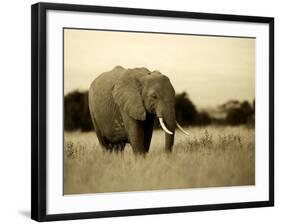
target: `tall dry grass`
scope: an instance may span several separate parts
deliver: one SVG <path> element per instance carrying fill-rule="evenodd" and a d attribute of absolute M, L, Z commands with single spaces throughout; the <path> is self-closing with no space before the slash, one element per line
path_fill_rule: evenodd
<path fill-rule="evenodd" d="M 103 151 L 99 145 L 94 132 L 84 133 L 77 132 L 65 133 L 64 156 L 64 194 L 72 194 L 125 191 L 138 191 L 162 189 L 209 187 L 224 186 L 255 185 L 255 140 L 254 129 L 250 129 L 245 127 L 211 127 L 205 128 L 191 128 L 189 131 L 192 135 L 188 138 L 179 132 L 176 133 L 174 148 L 172 154 L 167 154 L 163 151 L 164 141 L 164 136 L 163 132 L 159 130 L 154 132 L 150 150 L 146 157 L 136 156 L 133 153 L 130 145 L 127 145 L 123 153 L 111 153 Z"/>

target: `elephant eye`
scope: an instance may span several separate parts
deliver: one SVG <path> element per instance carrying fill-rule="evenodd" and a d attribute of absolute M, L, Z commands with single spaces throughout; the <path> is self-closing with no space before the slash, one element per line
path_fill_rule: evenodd
<path fill-rule="evenodd" d="M 154 93 L 150 96 L 154 99 L 157 99 L 158 98 L 156 94 Z"/>

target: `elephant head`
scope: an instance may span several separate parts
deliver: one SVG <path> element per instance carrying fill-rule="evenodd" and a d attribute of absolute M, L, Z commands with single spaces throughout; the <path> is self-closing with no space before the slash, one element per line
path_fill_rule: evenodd
<path fill-rule="evenodd" d="M 117 80 L 113 88 L 113 99 L 120 109 L 129 115 L 133 119 L 137 121 L 146 121 L 151 114 L 157 117 L 163 130 L 165 131 L 165 147 L 166 151 L 171 151 L 174 141 L 175 126 L 179 126 L 180 130 L 185 131 L 177 124 L 175 117 L 175 91 L 168 77 L 162 74 L 158 70 L 151 72 L 145 68 L 127 69 L 122 76 Z"/>

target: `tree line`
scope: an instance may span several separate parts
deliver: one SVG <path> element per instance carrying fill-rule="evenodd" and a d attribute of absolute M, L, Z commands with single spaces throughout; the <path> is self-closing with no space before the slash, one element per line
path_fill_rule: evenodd
<path fill-rule="evenodd" d="M 176 118 L 179 123 L 184 126 L 200 126 L 212 124 L 223 125 L 239 125 L 244 124 L 254 126 L 255 120 L 255 101 L 251 104 L 250 102 L 246 101 L 241 102 L 234 100 L 229 101 L 222 105 L 219 105 L 213 112 L 205 110 L 201 111 L 197 109 L 197 108 L 190 98 L 186 92 L 181 92 L 183 93 L 176 94 L 175 103 L 176 114 Z M 69 131 L 78 130 L 85 131 L 89 131 L 94 129 L 92 123 L 88 105 L 88 92 L 86 91 L 83 92 L 79 91 L 73 91 L 64 96 L 64 126 L 65 130 Z M 160 127 L 156 121 L 155 128 Z"/>

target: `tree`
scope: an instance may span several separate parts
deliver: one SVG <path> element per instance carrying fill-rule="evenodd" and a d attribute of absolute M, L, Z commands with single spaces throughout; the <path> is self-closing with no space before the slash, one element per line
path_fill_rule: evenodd
<path fill-rule="evenodd" d="M 199 113 L 198 112 L 197 118 L 197 122 L 195 122 L 199 125 L 207 125 L 211 123 L 212 121 L 212 120 L 209 114 L 207 113 L 209 112 L 203 111 Z"/>
<path fill-rule="evenodd" d="M 64 97 L 64 126 L 65 130 L 74 130 L 79 129 L 83 131 L 87 131 L 93 129 L 93 127 L 88 107 L 88 92 L 83 92 L 75 91 L 68 94 Z"/>
<path fill-rule="evenodd" d="M 181 123 L 183 125 L 195 125 L 197 121 L 198 113 L 196 108 L 192 101 L 189 98 L 186 92 L 179 94 L 176 95 L 175 100 L 176 117 L 177 121 Z"/>

